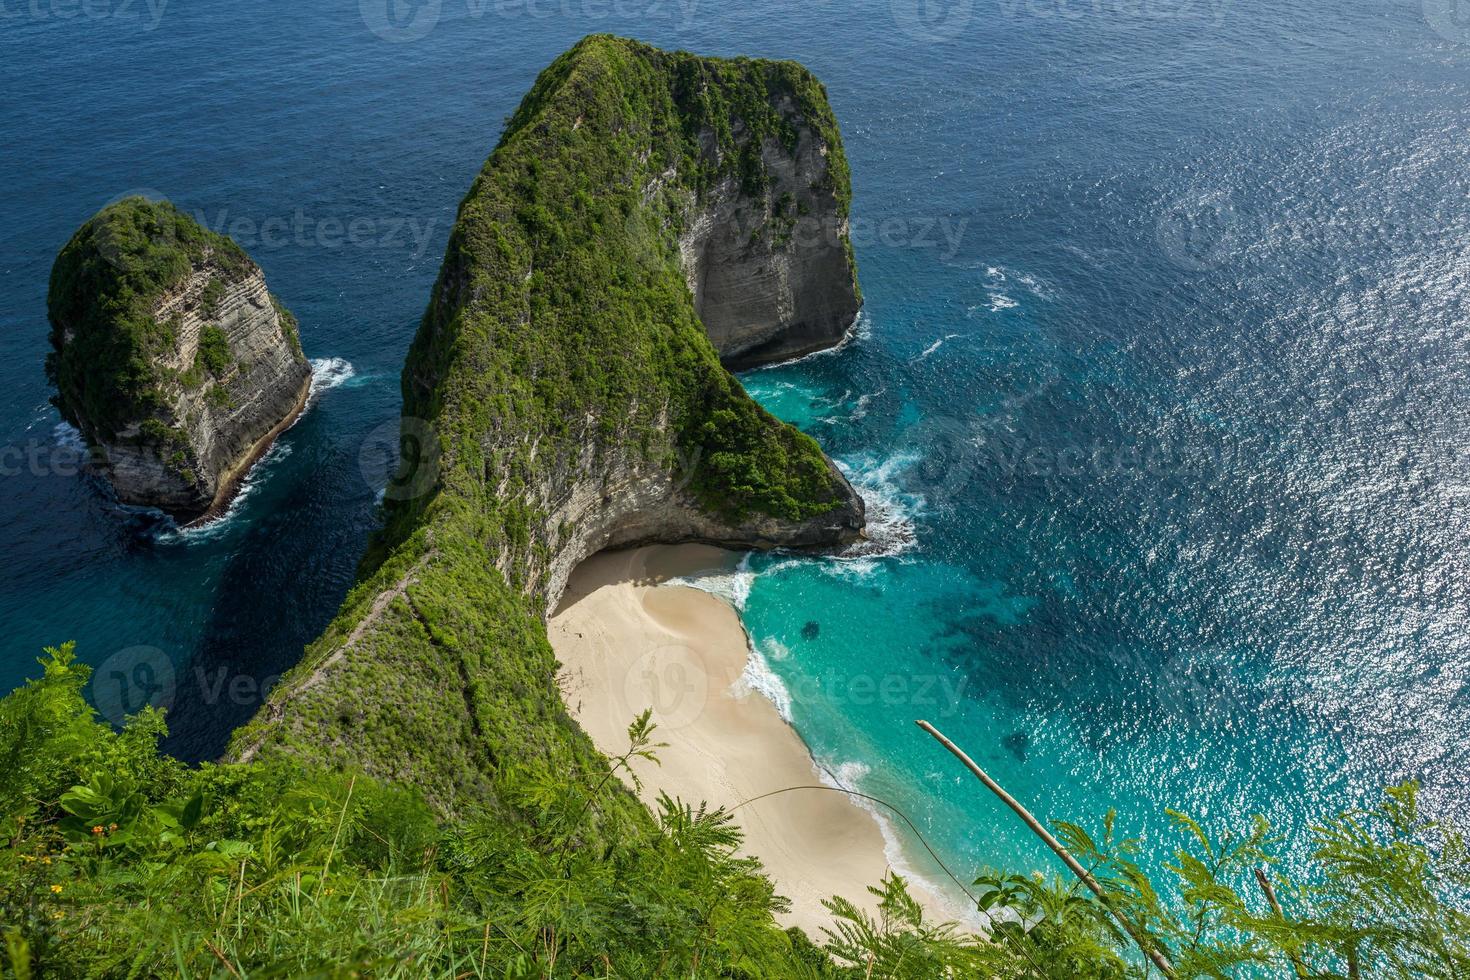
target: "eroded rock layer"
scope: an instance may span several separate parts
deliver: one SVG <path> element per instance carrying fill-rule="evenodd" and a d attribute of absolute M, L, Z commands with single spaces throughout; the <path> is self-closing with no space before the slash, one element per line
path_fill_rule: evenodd
<path fill-rule="evenodd" d="M 301 350 L 294 318 L 268 291 L 262 271 L 232 242 L 202 228 L 168 204 L 130 197 L 109 207 L 87 222 L 63 249 L 53 270 L 49 303 L 53 350 L 46 367 L 57 390 L 55 401 L 64 418 L 78 428 L 94 451 L 92 460 L 123 502 L 159 507 L 183 519 L 196 519 L 222 506 L 272 438 L 303 409 L 310 385 L 310 368 Z"/>

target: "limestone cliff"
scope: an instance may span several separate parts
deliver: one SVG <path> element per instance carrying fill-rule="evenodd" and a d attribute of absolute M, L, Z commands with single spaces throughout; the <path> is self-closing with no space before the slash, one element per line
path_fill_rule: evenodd
<path fill-rule="evenodd" d="M 514 804 L 510 773 L 529 767 L 600 767 L 601 761 L 561 704 L 543 621 L 577 562 L 602 548 L 646 542 L 706 541 L 740 548 L 839 547 L 862 534 L 863 502 L 811 438 L 765 413 L 720 363 L 778 356 L 838 341 L 859 304 L 846 232 L 848 174 L 835 121 L 819 82 L 794 63 L 697 58 L 607 36 L 586 39 L 543 72 L 460 207 L 439 279 L 403 372 L 405 465 L 387 491 L 389 524 L 340 616 L 233 744 L 236 758 L 287 751 L 412 781 L 445 810 L 466 794 Z M 826 243 L 796 242 L 785 218 L 802 212 L 832 231 Z M 733 238 L 730 225 L 757 225 Z"/>
<path fill-rule="evenodd" d="M 732 174 L 691 202 L 678 245 L 697 311 L 713 344 L 729 368 L 741 369 L 804 355 L 839 343 L 853 325 L 861 304 L 848 234 L 845 172 L 839 179 L 832 168 L 843 168 L 840 145 L 808 123 L 791 97 L 778 97 L 773 107 L 781 119 L 790 121 L 791 146 L 770 138 L 760 140 L 759 154 L 767 185 L 752 195 L 744 181 Z M 710 155 L 719 155 L 718 145 L 707 130 L 700 135 Z"/>
<path fill-rule="evenodd" d="M 223 505 L 271 439 L 302 410 L 310 386 L 310 368 L 301 351 L 294 318 L 269 293 L 262 272 L 232 241 L 207 231 L 166 203 L 131 197 L 110 206 L 88 221 L 62 250 L 53 268 L 49 301 L 53 351 L 46 364 L 59 410 L 95 450 L 95 462 L 123 502 L 158 507 L 182 519 L 195 519 Z"/>

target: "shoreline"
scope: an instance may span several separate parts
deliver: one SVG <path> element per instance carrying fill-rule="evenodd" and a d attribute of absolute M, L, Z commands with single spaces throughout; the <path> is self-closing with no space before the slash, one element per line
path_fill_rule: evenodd
<path fill-rule="evenodd" d="M 838 894 L 872 914 L 877 902 L 866 890 L 892 871 L 885 829 L 876 815 L 836 790 L 808 790 L 755 799 L 793 786 L 821 786 L 829 784 L 802 738 L 765 696 L 742 680 L 750 654 L 749 639 L 734 607 L 719 597 L 689 586 L 664 584 L 678 577 L 733 567 L 735 554 L 704 545 L 650 546 L 594 555 L 576 568 L 547 630 L 561 668 L 559 679 L 569 711 L 605 755 L 617 756 L 626 749 L 626 727 L 643 710 L 652 708 L 660 764 L 637 761 L 632 767 L 643 785 L 639 797 L 652 805 L 661 790 L 688 803 L 735 809 L 734 818 L 746 838 L 740 853 L 757 857 L 779 893 L 791 900 L 791 910 L 777 917 L 782 926 L 799 926 L 818 941 L 832 918 L 820 901 Z M 911 891 L 934 921 L 955 921 L 961 915 L 923 880 L 904 873 Z"/>
<path fill-rule="evenodd" d="M 237 463 L 222 474 L 214 500 L 204 512 L 187 523 L 179 526 L 181 530 L 195 529 L 214 522 L 225 515 L 239 493 L 251 471 L 275 443 L 280 436 L 298 422 L 309 406 L 315 378 L 314 370 L 309 371 L 292 411 L 256 442 L 241 458 Z"/>

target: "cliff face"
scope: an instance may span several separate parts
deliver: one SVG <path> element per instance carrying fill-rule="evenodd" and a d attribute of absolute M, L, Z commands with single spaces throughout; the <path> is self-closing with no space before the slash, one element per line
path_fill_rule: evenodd
<path fill-rule="evenodd" d="M 737 177 L 728 177 L 692 206 L 679 245 L 689 287 L 709 337 L 725 364 L 734 370 L 780 361 L 831 347 L 843 340 L 862 306 L 848 239 L 845 181 L 831 178 L 833 147 L 805 121 L 791 98 L 778 98 L 775 108 L 782 118 L 791 120 L 796 145 L 788 147 L 774 140 L 763 140 L 759 155 L 770 186 L 753 196 Z"/>
<path fill-rule="evenodd" d="M 53 270 L 49 303 L 53 350 L 46 367 L 59 392 L 53 401 L 97 452 L 97 466 L 124 502 L 159 507 L 183 519 L 195 519 L 225 503 L 253 461 L 305 405 L 311 370 L 300 349 L 294 318 L 269 294 L 262 272 L 232 242 L 206 231 L 167 204 L 133 198 L 112 205 L 85 224 L 62 251 Z"/>
<path fill-rule="evenodd" d="M 577 562 L 602 548 L 648 542 L 704 541 L 735 547 L 838 547 L 861 536 L 863 503 L 811 438 L 773 418 L 750 399 L 720 361 L 776 357 L 840 339 L 859 303 L 845 230 L 849 178 L 836 125 L 819 82 L 794 63 L 696 58 L 610 37 L 586 39 L 542 73 L 462 204 L 441 273 L 403 374 L 406 465 L 387 492 L 389 520 L 364 582 L 254 723 L 237 733 L 231 754 L 243 759 L 285 750 L 416 783 L 443 809 L 466 794 L 513 803 L 507 773 L 526 767 L 597 769 L 602 764 L 561 703 L 543 621 Z M 796 243 L 772 219 L 802 211 L 834 231 L 827 245 Z M 760 224 L 765 240 L 733 236 L 723 222 Z"/>

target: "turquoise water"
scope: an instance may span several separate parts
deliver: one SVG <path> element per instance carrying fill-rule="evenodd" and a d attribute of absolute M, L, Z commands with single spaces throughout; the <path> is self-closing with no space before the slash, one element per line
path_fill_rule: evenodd
<path fill-rule="evenodd" d="M 1170 848 L 1162 808 L 1184 808 L 1220 827 L 1254 810 L 1297 832 L 1315 815 L 1370 799 L 1382 783 L 1418 776 L 1437 814 L 1470 815 L 1470 605 L 1466 601 L 1470 283 L 1470 34 L 1444 3 L 910 3 L 417 3 L 339 2 L 289 5 L 7 4 L 0 8 L 0 183 L 8 190 L 0 232 L 0 487 L 0 687 L 27 677 L 41 645 L 73 637 L 99 673 L 98 704 L 117 711 L 141 692 L 172 705 L 174 752 L 207 759 L 333 615 L 376 518 L 383 430 L 398 414 L 397 372 L 428 294 L 458 201 L 537 71 L 584 33 L 607 30 L 707 53 L 799 57 L 825 78 L 846 135 L 855 181 L 854 234 L 867 301 L 860 336 L 842 351 L 746 376 L 757 397 L 822 440 L 869 496 L 877 521 L 871 547 L 830 561 L 753 558 L 738 585 L 765 684 L 833 776 L 901 805 L 957 868 L 1043 865 L 1045 857 L 912 723 L 921 716 L 943 727 L 1043 817 L 1097 818 L 1109 808 L 1156 853 Z M 321 396 L 254 479 L 252 492 L 222 526 L 182 535 L 153 516 L 121 510 L 71 469 L 43 377 L 46 278 L 55 252 L 79 223 L 115 196 L 140 189 L 163 195 L 249 247 L 301 323 L 305 347 L 323 365 Z"/>

